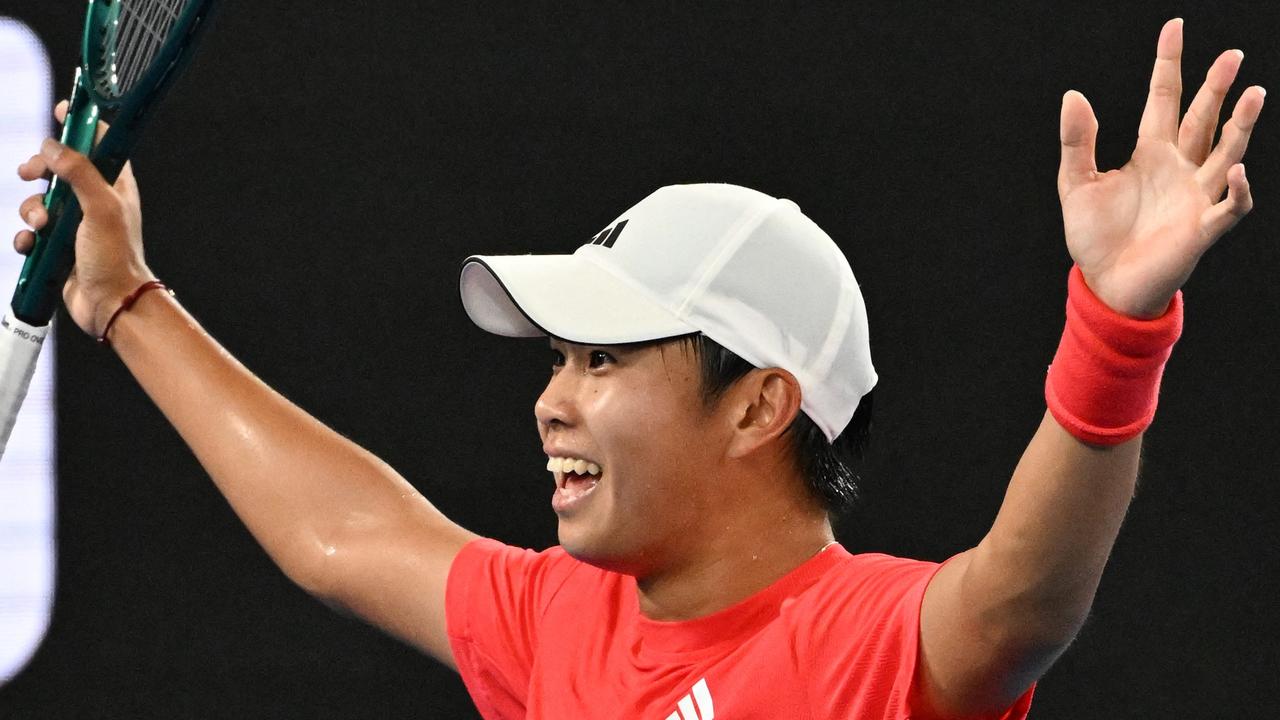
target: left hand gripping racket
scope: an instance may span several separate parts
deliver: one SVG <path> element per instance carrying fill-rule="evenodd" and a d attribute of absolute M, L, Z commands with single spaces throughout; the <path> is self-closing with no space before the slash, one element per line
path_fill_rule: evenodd
<path fill-rule="evenodd" d="M 188 59 L 215 0 L 88 0 L 79 64 L 60 142 L 88 156 L 107 182 L 114 185 L 149 116 Z M 74 262 L 74 243 L 82 212 L 76 197 L 67 184 L 54 177 L 43 200 L 49 217 L 23 267 L 8 311 L 0 322 L 0 458 L 4 450 L 31 379 L 44 340 Z M 108 114 L 111 127 L 95 147 L 94 139 L 100 112 Z"/>

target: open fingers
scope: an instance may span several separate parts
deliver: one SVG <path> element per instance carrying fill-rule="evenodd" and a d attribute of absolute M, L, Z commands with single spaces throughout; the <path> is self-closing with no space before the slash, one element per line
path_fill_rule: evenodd
<path fill-rule="evenodd" d="M 1266 92 L 1261 86 L 1251 86 L 1245 90 L 1237 101 L 1229 120 L 1224 124 L 1219 142 L 1196 173 L 1196 179 L 1207 194 L 1216 199 L 1221 195 L 1228 182 L 1227 175 L 1230 168 L 1241 161 L 1247 148 L 1252 131 L 1262 109 Z"/>
<path fill-rule="evenodd" d="M 1197 164 L 1202 164 L 1210 151 L 1224 98 L 1237 74 L 1244 56 L 1240 50 L 1228 50 L 1220 55 L 1210 68 L 1202 85 L 1190 105 L 1180 127 L 1178 138 L 1178 146 L 1183 155 Z"/>
<path fill-rule="evenodd" d="M 1227 197 L 1205 210 L 1200 219 L 1201 252 L 1205 251 L 1250 211 L 1253 205 L 1249 184 L 1242 164 L 1234 164 L 1227 173 Z"/>
<path fill-rule="evenodd" d="M 1139 138 L 1171 142 L 1177 142 L 1181 89 L 1180 63 L 1183 40 L 1183 22 L 1180 17 L 1167 22 L 1162 28 L 1157 45 L 1157 56 L 1151 78 L 1149 92 L 1139 128 Z"/>

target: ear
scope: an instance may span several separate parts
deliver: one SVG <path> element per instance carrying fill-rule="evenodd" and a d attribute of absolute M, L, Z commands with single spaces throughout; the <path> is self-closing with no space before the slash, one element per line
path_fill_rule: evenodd
<path fill-rule="evenodd" d="M 781 436 L 799 413 L 802 393 L 799 383 L 791 373 L 779 368 L 755 369 L 732 387 L 729 408 L 734 414 L 734 432 L 727 451 L 730 458 L 741 458 L 755 452 Z"/>

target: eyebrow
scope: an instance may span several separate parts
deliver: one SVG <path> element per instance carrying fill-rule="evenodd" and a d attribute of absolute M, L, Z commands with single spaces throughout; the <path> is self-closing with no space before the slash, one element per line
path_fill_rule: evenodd
<path fill-rule="evenodd" d="M 552 336 L 548 336 L 550 349 L 558 349 L 562 347 L 573 346 L 589 349 L 602 349 L 610 352 L 630 354 L 641 350 L 655 343 L 651 341 L 645 341 L 634 343 L 609 344 L 605 343 L 577 343 Z"/>

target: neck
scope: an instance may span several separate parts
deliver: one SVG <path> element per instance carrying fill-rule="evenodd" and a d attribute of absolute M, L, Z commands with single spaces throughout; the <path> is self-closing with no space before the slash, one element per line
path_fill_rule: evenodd
<path fill-rule="evenodd" d="M 731 606 L 764 589 L 817 554 L 835 540 L 825 512 L 805 512 L 799 516 L 790 508 L 753 523 L 739 523 L 728 526 L 736 532 L 723 532 L 703 540 L 702 544 L 682 561 L 637 578 L 640 611 L 648 618 L 661 621 L 678 621 L 702 617 Z"/>

